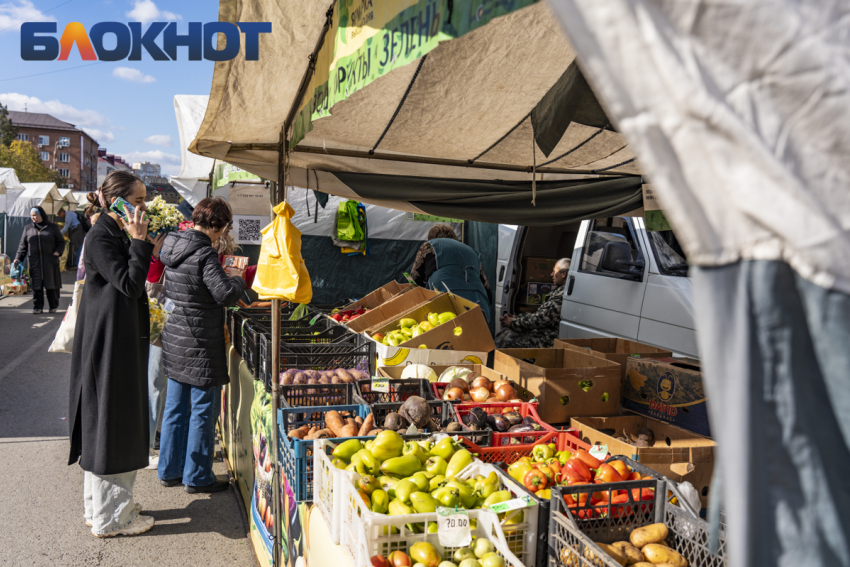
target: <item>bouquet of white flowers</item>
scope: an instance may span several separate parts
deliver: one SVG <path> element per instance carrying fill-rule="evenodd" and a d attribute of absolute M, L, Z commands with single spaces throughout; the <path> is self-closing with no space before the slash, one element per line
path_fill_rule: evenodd
<path fill-rule="evenodd" d="M 146 214 L 150 221 L 148 228 L 148 233 L 152 239 L 166 232 L 179 230 L 179 223 L 185 220 L 183 216 L 176 207 L 168 204 L 158 195 L 147 207 Z"/>

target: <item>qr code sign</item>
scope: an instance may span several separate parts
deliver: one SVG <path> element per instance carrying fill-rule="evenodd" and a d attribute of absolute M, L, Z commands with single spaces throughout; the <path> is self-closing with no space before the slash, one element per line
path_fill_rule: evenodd
<path fill-rule="evenodd" d="M 238 241 L 248 241 L 257 242 L 261 241 L 262 236 L 261 231 L 261 220 L 245 219 L 237 219 L 237 234 L 235 240 Z"/>

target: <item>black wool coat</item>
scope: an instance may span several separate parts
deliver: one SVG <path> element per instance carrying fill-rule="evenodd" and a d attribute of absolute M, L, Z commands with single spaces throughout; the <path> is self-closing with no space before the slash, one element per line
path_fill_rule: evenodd
<path fill-rule="evenodd" d="M 209 237 L 200 231 L 191 229 L 184 232 L 173 232 L 168 235 L 160 253 L 160 259 L 165 266 L 165 295 L 176 305 L 167 320 L 162 334 L 163 362 L 166 377 L 181 383 L 202 387 L 220 386 L 229 383 L 224 334 L 224 307 L 235 305 L 247 285 L 242 278 L 227 276 Z"/>
<path fill-rule="evenodd" d="M 31 223 L 25 227 L 22 236 L 15 258 L 21 263 L 25 257 L 29 257 L 29 270 L 32 288 L 36 290 L 43 289 L 61 289 L 60 259 L 65 247 L 65 240 L 59 228 L 55 223 L 47 222 L 45 229 L 40 229 Z M 59 256 L 55 256 L 54 252 L 58 252 Z"/>
<path fill-rule="evenodd" d="M 84 289 L 77 316 L 72 354 L 69 417 L 70 448 L 69 465 L 78 461 L 84 470 L 99 475 L 119 474 L 145 468 L 149 461 L 148 363 L 149 337 L 149 316 L 145 283 L 153 249 L 151 242 L 130 240 L 113 218 L 102 213 L 86 238 L 84 258 L 86 276 Z"/>

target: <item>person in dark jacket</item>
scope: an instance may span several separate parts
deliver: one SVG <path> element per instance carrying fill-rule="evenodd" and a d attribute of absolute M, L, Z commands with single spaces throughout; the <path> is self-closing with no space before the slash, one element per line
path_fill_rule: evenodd
<path fill-rule="evenodd" d="M 225 353 L 224 323 L 225 307 L 235 305 L 245 289 L 245 281 L 239 277 L 229 277 L 223 269 L 214 245 L 232 224 L 232 213 L 229 205 L 223 198 L 205 198 L 195 207 L 192 217 L 195 227 L 184 232 L 171 232 L 166 239 L 159 257 L 165 267 L 165 293 L 176 306 L 166 321 L 162 336 L 163 362 L 168 384 L 160 437 L 158 476 L 164 487 L 183 484 L 185 492 L 218 492 L 230 486 L 227 480 L 217 479 L 212 470 L 214 451 L 214 429 L 221 386 L 229 382 Z"/>
<path fill-rule="evenodd" d="M 60 259 L 65 247 L 65 241 L 57 224 L 49 222 L 45 211 L 40 207 L 33 207 L 30 214 L 32 224 L 25 227 L 21 239 L 14 262 L 15 267 L 27 256 L 29 263 L 29 271 L 33 293 L 33 314 L 39 314 L 43 312 L 45 290 L 46 290 L 50 313 L 56 313 L 58 306 L 61 286 Z"/>
<path fill-rule="evenodd" d="M 152 251 L 161 238 L 152 243 L 147 241 L 147 221 L 143 216 L 146 187 L 134 174 L 114 170 L 105 179 L 101 189 L 86 196 L 92 204 L 88 209 L 100 212 L 96 223 L 87 235 L 83 257 L 86 281 L 77 316 L 72 353 L 69 416 L 70 450 L 68 465 L 78 462 L 85 473 L 85 518 L 95 536 L 135 535 L 150 530 L 154 523 L 153 517 L 140 515 L 132 493 L 137 472 L 149 463 L 147 372 L 149 336 L 149 314 L 145 283 Z M 134 214 L 126 223 L 106 207 L 120 196 L 137 208 Z"/>
<path fill-rule="evenodd" d="M 479 304 L 487 321 L 490 321 L 492 299 L 491 291 L 477 252 L 467 245 L 459 242 L 453 229 L 446 225 L 436 225 L 429 230 L 428 240 L 420 247 L 411 270 L 411 276 L 417 285 L 441 292 L 449 290 L 460 297 Z"/>

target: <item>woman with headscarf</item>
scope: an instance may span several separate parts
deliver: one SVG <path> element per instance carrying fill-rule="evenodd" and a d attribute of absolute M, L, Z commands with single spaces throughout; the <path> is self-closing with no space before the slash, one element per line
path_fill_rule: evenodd
<path fill-rule="evenodd" d="M 15 267 L 27 256 L 29 261 L 29 271 L 33 293 L 33 314 L 39 314 L 43 312 L 45 289 L 47 294 L 50 313 L 56 313 L 58 306 L 61 286 L 60 259 L 65 247 L 65 241 L 57 225 L 50 222 L 43 208 L 39 206 L 31 209 L 32 224 L 25 227 L 23 232 L 14 263 Z"/>

